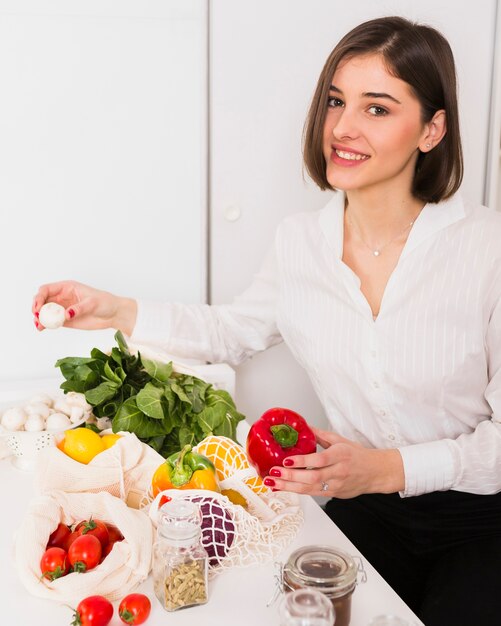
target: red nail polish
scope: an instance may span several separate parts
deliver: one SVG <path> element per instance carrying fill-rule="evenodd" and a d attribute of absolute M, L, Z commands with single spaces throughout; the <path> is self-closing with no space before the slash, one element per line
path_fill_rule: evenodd
<path fill-rule="evenodd" d="M 274 487 L 275 485 L 275 481 L 272 479 L 267 477 L 267 478 L 264 479 L 264 484 L 269 487 Z"/>
<path fill-rule="evenodd" d="M 71 319 L 72 318 L 75 316 L 75 312 L 74 310 L 70 308 L 68 311 L 68 313 Z"/>
<path fill-rule="evenodd" d="M 39 323 L 38 320 L 34 320 L 34 324 L 36 327 L 37 328 L 39 327 Z"/>
<path fill-rule="evenodd" d="M 272 468 L 269 473 L 272 476 L 277 477 L 281 477 L 281 472 L 279 469 L 273 468 Z"/>
<path fill-rule="evenodd" d="M 35 312 L 35 316 L 38 320 L 39 316 L 39 312 Z"/>
<path fill-rule="evenodd" d="M 289 467 L 294 465 L 294 461 L 291 459 L 287 458 L 283 460 L 283 465 Z"/>

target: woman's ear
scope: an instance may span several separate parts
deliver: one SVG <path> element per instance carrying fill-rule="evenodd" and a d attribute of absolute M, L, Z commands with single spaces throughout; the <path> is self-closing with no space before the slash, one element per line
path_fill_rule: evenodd
<path fill-rule="evenodd" d="M 430 121 L 425 124 L 425 128 L 419 146 L 420 151 L 425 153 L 430 151 L 439 144 L 447 132 L 446 117 L 445 110 L 438 110 Z"/>

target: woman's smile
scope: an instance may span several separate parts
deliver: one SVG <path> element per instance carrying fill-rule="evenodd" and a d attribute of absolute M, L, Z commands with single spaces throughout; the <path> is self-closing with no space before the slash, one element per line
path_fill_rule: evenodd
<path fill-rule="evenodd" d="M 334 163 L 346 167 L 351 167 L 359 165 L 368 160 L 370 156 L 354 150 L 333 144 L 330 159 Z"/>

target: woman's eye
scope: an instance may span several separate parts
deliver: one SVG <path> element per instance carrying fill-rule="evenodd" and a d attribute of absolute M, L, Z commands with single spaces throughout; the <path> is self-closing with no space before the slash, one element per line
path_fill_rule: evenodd
<path fill-rule="evenodd" d="M 339 98 L 333 97 L 329 97 L 328 102 L 328 106 L 331 107 L 337 107 L 344 106 L 344 103 Z"/>
<path fill-rule="evenodd" d="M 375 105 L 373 105 L 368 109 L 371 114 L 375 116 L 382 116 L 387 115 L 388 111 L 382 107 Z"/>

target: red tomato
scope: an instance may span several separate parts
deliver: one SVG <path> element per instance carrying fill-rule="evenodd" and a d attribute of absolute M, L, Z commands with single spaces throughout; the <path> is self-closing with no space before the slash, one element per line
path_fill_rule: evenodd
<path fill-rule="evenodd" d="M 166 503 L 172 500 L 172 498 L 164 494 L 164 495 L 161 496 L 158 503 L 158 509 Z"/>
<path fill-rule="evenodd" d="M 86 534 L 76 538 L 71 545 L 68 552 L 69 561 L 75 572 L 84 572 L 93 568 L 99 564 L 102 552 L 101 544 L 95 536 Z"/>
<path fill-rule="evenodd" d="M 92 535 L 96 537 L 100 542 L 103 549 L 105 548 L 109 541 L 109 533 L 108 529 L 106 525 L 103 521 L 96 519 L 95 521 L 92 517 L 88 520 L 82 521 L 75 527 L 75 531 L 82 535 Z"/>
<path fill-rule="evenodd" d="M 72 531 L 68 536 L 65 542 L 64 549 L 68 552 L 71 545 L 80 534 L 76 531 Z"/>
<path fill-rule="evenodd" d="M 150 613 L 151 608 L 151 604 L 149 599 L 145 594 L 133 593 L 124 597 L 119 606 L 119 616 L 123 623 L 138 626 L 146 621 Z"/>
<path fill-rule="evenodd" d="M 52 547 L 58 547 L 66 550 L 66 542 L 71 532 L 70 528 L 63 523 L 59 523 L 56 529 L 52 532 L 50 536 L 47 544 L 47 548 Z"/>
<path fill-rule="evenodd" d="M 122 541 L 124 538 L 124 536 L 116 526 L 112 524 L 106 523 L 106 526 L 108 530 L 110 544 L 111 542 Z"/>
<path fill-rule="evenodd" d="M 110 541 L 106 547 L 102 550 L 102 556 L 101 554 L 100 564 L 106 558 L 111 551 L 113 547 L 116 542 L 112 542 Z"/>
<path fill-rule="evenodd" d="M 69 570 L 70 565 L 66 551 L 59 547 L 51 547 L 46 550 L 42 556 L 40 563 L 40 568 L 42 573 L 42 577 L 48 578 L 51 581 L 67 574 Z"/>
<path fill-rule="evenodd" d="M 90 596 L 84 599 L 78 604 L 77 609 L 74 615 L 74 621 L 71 623 L 75 626 L 107 626 L 111 620 L 113 615 L 113 605 L 103 596 L 96 595 L 94 596 Z"/>

